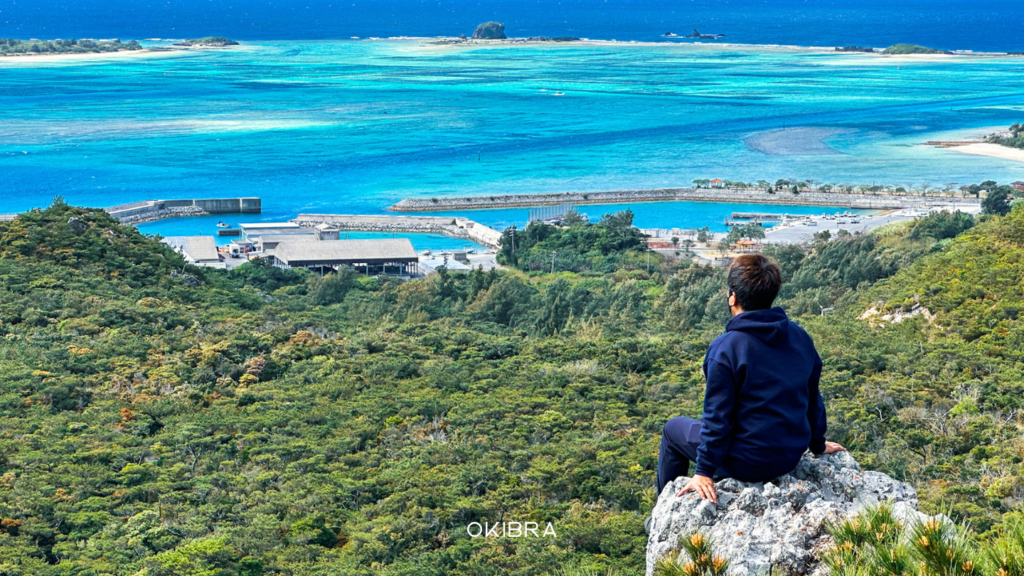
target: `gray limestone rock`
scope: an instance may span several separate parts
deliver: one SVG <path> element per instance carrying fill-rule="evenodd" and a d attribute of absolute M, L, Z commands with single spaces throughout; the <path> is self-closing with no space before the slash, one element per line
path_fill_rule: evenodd
<path fill-rule="evenodd" d="M 79 236 L 83 234 L 88 228 L 88 224 L 77 218 L 71 217 L 67 223 L 71 229 L 74 235 Z"/>
<path fill-rule="evenodd" d="M 653 510 L 651 528 L 647 549 L 647 575 L 651 576 L 656 560 L 676 549 L 679 537 L 699 530 L 712 538 L 718 552 L 730 561 L 729 573 L 733 576 L 753 576 L 767 573 L 771 568 L 775 574 L 803 575 L 816 573 L 817 564 L 816 552 L 830 543 L 824 523 L 884 502 L 892 503 L 895 514 L 909 524 L 928 519 L 919 510 L 915 489 L 878 472 L 864 472 L 846 451 L 826 456 L 805 455 L 793 472 L 767 483 L 743 483 L 733 479 L 724 480 L 715 484 L 720 498 L 717 506 L 693 494 L 676 497 L 689 478 L 679 478 L 666 486 Z"/>
<path fill-rule="evenodd" d="M 473 37 L 475 39 L 506 39 L 504 24 L 496 22 L 487 22 L 479 25 L 475 30 Z"/>

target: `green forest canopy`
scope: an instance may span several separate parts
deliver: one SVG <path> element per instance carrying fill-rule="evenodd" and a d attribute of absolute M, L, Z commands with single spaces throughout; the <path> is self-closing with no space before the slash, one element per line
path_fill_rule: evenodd
<path fill-rule="evenodd" d="M 115 575 L 543 574 L 569 564 L 642 573 L 646 539 L 641 525 L 655 498 L 652 487 L 661 426 L 673 415 L 699 416 L 703 386 L 700 360 L 728 317 L 721 269 L 657 260 L 649 271 L 622 220 L 538 234 L 515 251 L 564 250 L 588 270 L 443 273 L 411 283 L 349 276 L 325 277 L 250 263 L 230 272 L 187 266 L 178 255 L 100 212 L 59 203 L 0 224 L 0 572 L 11 575 Z M 1022 492 L 1021 404 L 1023 400 L 1024 210 L 1019 203 L 1007 216 L 942 215 L 840 240 L 767 249 L 785 271 L 781 304 L 813 335 L 822 354 L 831 437 L 849 446 L 861 463 L 917 485 L 925 511 L 944 510 L 989 535 L 1017 518 Z M 471 539 L 465 532 L 469 521 L 552 521 L 558 536 L 545 539 Z"/>

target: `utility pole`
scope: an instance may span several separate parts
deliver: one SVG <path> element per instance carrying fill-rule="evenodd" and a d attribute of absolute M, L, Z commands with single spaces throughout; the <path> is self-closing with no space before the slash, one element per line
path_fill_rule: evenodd
<path fill-rule="evenodd" d="M 511 228 L 512 250 L 513 254 L 514 253 L 516 252 L 515 243 L 515 239 L 516 227 L 514 224 Z"/>
<path fill-rule="evenodd" d="M 551 273 L 553 274 L 555 271 L 555 259 L 557 252 L 553 250 L 552 255 L 552 260 Z"/>
<path fill-rule="evenodd" d="M 647 272 L 649 275 L 650 269 L 650 256 L 651 250 L 648 246 L 647 253 Z"/>

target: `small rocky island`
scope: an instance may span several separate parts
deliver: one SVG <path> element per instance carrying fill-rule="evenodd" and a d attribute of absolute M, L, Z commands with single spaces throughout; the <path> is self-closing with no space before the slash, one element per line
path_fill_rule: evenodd
<path fill-rule="evenodd" d="M 214 47 L 226 47 L 239 45 L 239 43 L 222 36 L 211 36 L 202 38 L 181 40 L 172 46 L 181 47 L 197 48 Z"/>
<path fill-rule="evenodd" d="M 696 29 L 694 29 L 692 33 L 684 37 L 687 38 L 707 40 L 717 40 L 726 36 L 723 34 L 703 34 Z M 674 36 L 674 34 L 671 35 Z"/>
<path fill-rule="evenodd" d="M 549 37 L 545 36 L 533 36 L 526 38 L 509 38 L 505 33 L 505 25 L 499 22 L 489 21 L 477 26 L 471 38 L 463 34 L 456 38 L 443 38 L 429 43 L 436 45 L 465 45 L 503 43 L 511 44 L 532 43 L 550 43 L 577 42 L 581 40 L 577 37 L 563 36 Z"/>
<path fill-rule="evenodd" d="M 505 34 L 505 27 L 503 23 L 495 22 L 491 21 L 478 25 L 474 32 L 473 37 L 475 39 L 503 40 L 508 38 Z"/>
<path fill-rule="evenodd" d="M 882 52 L 887 55 L 921 55 L 944 54 L 953 54 L 951 52 L 913 44 L 899 43 L 887 48 Z"/>

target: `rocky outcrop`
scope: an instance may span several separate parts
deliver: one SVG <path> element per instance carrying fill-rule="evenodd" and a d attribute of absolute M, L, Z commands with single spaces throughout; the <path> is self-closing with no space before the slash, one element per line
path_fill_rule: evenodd
<path fill-rule="evenodd" d="M 693 33 L 686 36 L 686 38 L 707 39 L 716 40 L 725 36 L 722 34 L 704 34 L 700 33 L 697 29 L 694 29 Z"/>
<path fill-rule="evenodd" d="M 239 43 L 222 36 L 210 36 L 212 37 L 196 38 L 183 40 L 172 45 L 174 46 L 179 47 L 226 47 L 239 45 Z"/>
<path fill-rule="evenodd" d="M 561 36 L 551 37 L 539 36 L 528 37 L 527 40 L 529 42 L 577 42 L 581 40 L 579 37 Z"/>
<path fill-rule="evenodd" d="M 689 478 L 680 478 L 666 486 L 653 511 L 647 551 L 647 576 L 651 576 L 657 559 L 669 554 L 678 554 L 678 537 L 700 532 L 712 538 L 717 554 L 729 559 L 731 576 L 751 576 L 769 573 L 787 575 L 824 574 L 818 566 L 817 556 L 830 542 L 824 523 L 884 502 L 890 503 L 895 513 L 907 526 L 929 518 L 917 510 L 918 502 L 915 489 L 880 472 L 864 471 L 847 452 L 816 457 L 806 454 L 794 471 L 769 483 L 744 483 L 730 478 L 716 483 L 719 502 L 714 504 L 692 494 L 676 497 Z"/>
<path fill-rule="evenodd" d="M 68 224 L 71 229 L 73 234 L 77 236 L 81 235 L 88 229 L 88 225 L 84 222 L 77 218 L 72 217 L 68 220 Z"/>
<path fill-rule="evenodd" d="M 473 39 L 506 39 L 504 24 L 496 22 L 486 22 L 477 27 L 473 35 Z"/>

